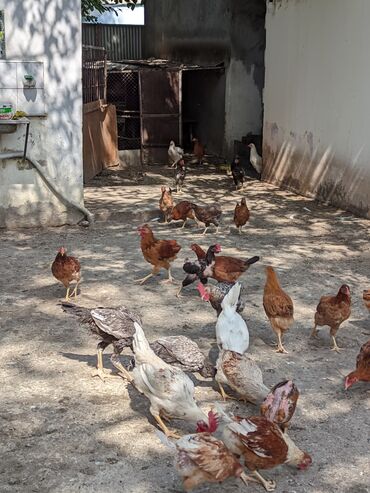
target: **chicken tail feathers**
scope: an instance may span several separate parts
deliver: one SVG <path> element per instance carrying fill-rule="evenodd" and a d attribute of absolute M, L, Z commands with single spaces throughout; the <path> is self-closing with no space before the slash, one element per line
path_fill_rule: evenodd
<path fill-rule="evenodd" d="M 227 307 L 231 307 L 232 309 L 236 310 L 237 305 L 239 298 L 241 286 L 241 284 L 237 282 L 234 285 L 224 297 L 221 304 L 223 310 Z"/>
<path fill-rule="evenodd" d="M 247 265 L 251 265 L 259 261 L 260 259 L 260 257 L 258 256 L 254 256 L 249 259 L 245 261 L 246 266 Z"/>
<path fill-rule="evenodd" d="M 175 443 L 170 440 L 169 439 L 163 432 L 159 430 L 155 430 L 155 433 L 162 443 L 164 445 L 168 448 L 174 451 L 176 450 L 176 446 Z"/>
<path fill-rule="evenodd" d="M 134 353 L 139 352 L 148 352 L 146 351 L 152 352 L 149 343 L 141 326 L 141 325 L 134 321 L 135 333 L 133 336 L 133 345 Z"/>

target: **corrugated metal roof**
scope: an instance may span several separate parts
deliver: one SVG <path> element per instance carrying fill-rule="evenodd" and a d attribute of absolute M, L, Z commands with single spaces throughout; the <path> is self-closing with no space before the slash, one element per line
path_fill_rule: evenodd
<path fill-rule="evenodd" d="M 82 37 L 84 45 L 100 46 L 106 49 L 108 61 L 120 61 L 128 59 L 133 60 L 142 58 L 142 45 L 141 40 L 142 30 L 142 26 L 118 25 L 90 24 L 83 24 L 82 29 Z"/>

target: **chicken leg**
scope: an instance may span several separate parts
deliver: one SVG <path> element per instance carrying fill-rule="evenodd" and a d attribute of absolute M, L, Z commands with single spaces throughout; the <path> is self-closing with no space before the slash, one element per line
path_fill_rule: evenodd
<path fill-rule="evenodd" d="M 70 287 L 67 287 L 66 295 L 65 297 L 65 301 L 69 302 L 68 301 L 70 300 L 69 294 L 70 290 Z"/>
<path fill-rule="evenodd" d="M 240 478 L 244 484 L 248 486 L 248 481 L 256 483 L 257 483 L 261 482 L 257 479 L 253 477 L 246 474 L 247 473 L 242 472 L 242 475 L 241 473 Z"/>
<path fill-rule="evenodd" d="M 168 268 L 168 279 L 166 280 L 161 281 L 164 283 L 171 283 L 169 284 L 175 283 L 175 281 L 173 277 L 172 278 L 171 270 L 172 269 Z"/>
<path fill-rule="evenodd" d="M 222 385 L 218 382 L 219 387 L 221 395 L 224 401 L 228 400 L 226 399 L 233 400 L 238 400 L 233 397 L 227 394 L 224 389 Z"/>
<path fill-rule="evenodd" d="M 256 470 L 252 473 L 264 487 L 268 492 L 274 491 L 276 488 L 276 482 L 272 480 L 265 480 L 260 473 Z"/>
<path fill-rule="evenodd" d="M 183 224 L 181 228 L 182 229 L 184 229 L 186 223 L 188 219 L 187 217 L 183 222 Z"/>
<path fill-rule="evenodd" d="M 77 282 L 75 287 L 71 295 L 72 296 L 76 297 L 75 298 L 77 297 L 79 282 Z"/>
<path fill-rule="evenodd" d="M 103 341 L 102 341 L 98 343 L 97 348 L 97 368 L 92 374 L 93 377 L 98 376 L 104 383 L 105 379 L 109 376 L 105 373 L 105 370 L 103 364 L 103 353 L 104 349 L 110 344 Z"/>
<path fill-rule="evenodd" d="M 135 283 L 139 283 L 141 285 L 145 283 L 146 281 L 152 277 L 153 277 L 158 273 L 158 269 L 155 267 L 154 267 L 151 273 L 146 276 L 143 278 L 134 280 Z"/>
<path fill-rule="evenodd" d="M 335 336 L 333 335 L 332 334 L 333 345 L 334 346 L 330 349 L 338 353 L 343 349 L 339 347 L 338 347 Z"/>
<path fill-rule="evenodd" d="M 284 347 L 282 343 L 281 331 L 277 331 L 278 342 L 278 346 L 277 347 L 276 352 L 281 353 L 289 354 L 288 353 L 288 352 Z"/>
<path fill-rule="evenodd" d="M 133 382 L 133 378 L 132 377 L 125 367 L 122 364 L 119 359 L 119 355 L 117 353 L 113 353 L 110 358 L 113 365 L 119 370 L 120 374 L 123 378 L 125 378 L 131 383 Z"/>
<path fill-rule="evenodd" d="M 176 434 L 176 433 L 169 430 L 159 415 L 153 415 L 160 427 L 167 437 L 171 437 L 177 439 L 181 438 L 180 437 L 180 436 Z"/>
<path fill-rule="evenodd" d="M 318 338 L 318 336 L 317 325 L 315 324 L 314 328 L 312 330 L 310 337 L 313 338 Z"/>

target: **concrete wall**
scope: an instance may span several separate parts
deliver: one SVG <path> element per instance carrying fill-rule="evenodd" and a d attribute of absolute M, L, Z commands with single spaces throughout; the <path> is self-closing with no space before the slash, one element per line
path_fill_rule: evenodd
<path fill-rule="evenodd" d="M 143 52 L 145 57 L 171 58 L 178 61 L 205 64 L 224 62 L 226 66 L 225 109 L 225 132 L 224 153 L 230 157 L 234 150 L 233 140 L 238 139 L 250 132 L 258 134 L 262 132 L 262 93 L 264 77 L 265 18 L 265 2 L 261 0 L 194 0 L 190 3 L 186 0 L 152 0 L 145 5 L 145 25 L 143 35 Z"/>
<path fill-rule="evenodd" d="M 0 9 L 5 11 L 6 49 L 7 60 L 21 61 L 26 60 L 44 62 L 44 94 L 47 117 L 31 117 L 31 132 L 29 142 L 29 155 L 43 164 L 47 173 L 57 181 L 61 189 L 72 199 L 80 203 L 83 203 L 82 150 L 82 106 L 81 83 L 81 43 L 80 0 L 0 0 Z M 83 216 L 68 208 L 55 197 L 35 170 L 23 166 L 13 160 L 0 160 L 0 227 L 25 227 L 41 225 L 57 225 L 76 222 Z M 0 136 L 0 151 L 23 149 L 23 129 L 14 134 Z"/>
<path fill-rule="evenodd" d="M 370 141 L 369 137 L 370 79 L 370 66 L 368 62 L 370 41 L 368 22 L 370 15 L 370 2 L 366 0 L 336 0 L 334 9 L 333 2 L 318 0 L 276 0 L 268 5 L 266 23 L 266 77 L 264 97 L 264 134 L 263 155 L 265 166 L 264 177 L 271 182 L 288 187 L 300 193 L 316 197 L 370 218 Z"/>

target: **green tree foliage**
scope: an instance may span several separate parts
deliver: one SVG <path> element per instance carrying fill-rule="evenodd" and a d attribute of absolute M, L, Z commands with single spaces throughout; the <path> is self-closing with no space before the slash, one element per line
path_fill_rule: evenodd
<path fill-rule="evenodd" d="M 94 20 L 95 18 L 91 13 L 95 10 L 100 13 L 107 11 L 113 11 L 113 6 L 107 5 L 107 0 L 81 0 L 81 6 L 82 16 L 87 20 Z M 133 10 L 138 2 L 138 0 L 129 0 L 126 2 L 122 2 L 122 0 L 114 0 L 111 3 L 118 5 L 124 3 L 126 7 L 130 8 Z"/>

